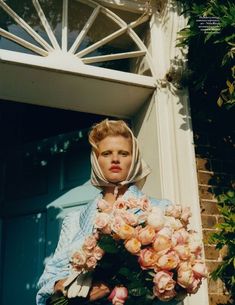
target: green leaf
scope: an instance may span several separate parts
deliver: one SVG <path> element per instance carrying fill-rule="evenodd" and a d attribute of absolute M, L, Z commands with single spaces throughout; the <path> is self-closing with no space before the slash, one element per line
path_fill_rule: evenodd
<path fill-rule="evenodd" d="M 220 108 L 223 104 L 223 100 L 220 96 L 217 101 L 217 104 Z"/>

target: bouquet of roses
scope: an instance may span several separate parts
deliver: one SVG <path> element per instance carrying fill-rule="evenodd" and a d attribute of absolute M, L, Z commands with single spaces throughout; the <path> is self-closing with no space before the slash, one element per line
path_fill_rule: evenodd
<path fill-rule="evenodd" d="M 144 197 L 139 199 L 131 198 L 127 200 L 119 198 L 113 205 L 101 199 L 98 204 L 98 212 L 94 224 L 94 231 L 92 235 L 87 237 L 81 249 L 72 254 L 71 261 L 71 268 L 78 274 L 92 274 L 92 279 L 97 282 L 101 281 L 106 282 L 112 291 L 108 298 L 114 305 L 127 304 L 155 304 L 158 300 L 167 301 L 174 299 L 181 300 L 188 294 L 195 294 L 199 288 L 203 278 L 207 276 L 205 264 L 202 258 L 202 245 L 197 232 L 187 229 L 191 214 L 189 208 L 183 208 L 179 205 L 170 205 L 165 210 L 158 207 L 152 206 L 148 198 Z M 104 298 L 92 304 L 106 304 L 108 299 Z"/>

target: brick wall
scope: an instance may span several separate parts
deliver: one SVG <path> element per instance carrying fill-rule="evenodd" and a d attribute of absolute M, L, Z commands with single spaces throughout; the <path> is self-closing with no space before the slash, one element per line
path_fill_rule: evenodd
<path fill-rule="evenodd" d="M 215 269 L 215 268 L 223 258 L 223 251 L 219 251 L 215 249 L 215 245 L 209 244 L 209 237 L 215 230 L 214 226 L 221 221 L 222 217 L 220 216 L 217 204 L 216 195 L 222 191 L 224 191 L 231 185 L 231 181 L 235 181 L 235 170 L 234 147 L 234 142 L 231 135 L 220 133 L 209 132 L 194 131 L 194 137 L 196 157 L 199 188 L 202 224 L 203 228 L 203 235 L 205 250 L 206 260 L 209 272 Z M 229 297 L 222 281 L 219 280 L 215 281 L 208 279 L 210 305 L 227 304 Z"/>

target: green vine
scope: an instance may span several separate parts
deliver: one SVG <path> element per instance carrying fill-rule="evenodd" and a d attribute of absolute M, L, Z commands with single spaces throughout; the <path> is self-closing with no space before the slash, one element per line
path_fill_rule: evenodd
<path fill-rule="evenodd" d="M 219 107 L 224 106 L 229 109 L 235 105 L 235 66 L 234 62 L 235 52 L 235 5 L 233 1 L 212 0 L 210 1 L 198 0 L 194 1 L 188 0 L 178 0 L 184 7 L 184 12 L 188 17 L 188 26 L 179 32 L 178 46 L 185 47 L 189 47 L 189 52 L 188 56 L 189 62 L 189 67 L 191 74 L 189 81 L 192 90 L 200 93 L 204 100 L 208 102 L 216 102 Z"/>

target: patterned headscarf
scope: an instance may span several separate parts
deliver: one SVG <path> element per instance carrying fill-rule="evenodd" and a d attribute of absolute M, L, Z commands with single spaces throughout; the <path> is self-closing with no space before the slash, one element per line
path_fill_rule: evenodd
<path fill-rule="evenodd" d="M 91 157 L 91 163 L 92 167 L 91 174 L 91 183 L 96 187 L 101 188 L 105 186 L 115 186 L 114 194 L 117 194 L 119 187 L 130 184 L 135 184 L 138 188 L 142 188 L 145 182 L 146 178 L 150 173 L 150 169 L 143 159 L 141 157 L 139 149 L 137 140 L 133 134 L 130 128 L 128 128 L 129 133 L 130 132 L 132 140 L 132 160 L 129 172 L 127 176 L 126 180 L 122 181 L 118 183 L 112 183 L 107 180 L 104 176 L 100 167 L 98 161 L 95 151 L 92 148 Z"/>

